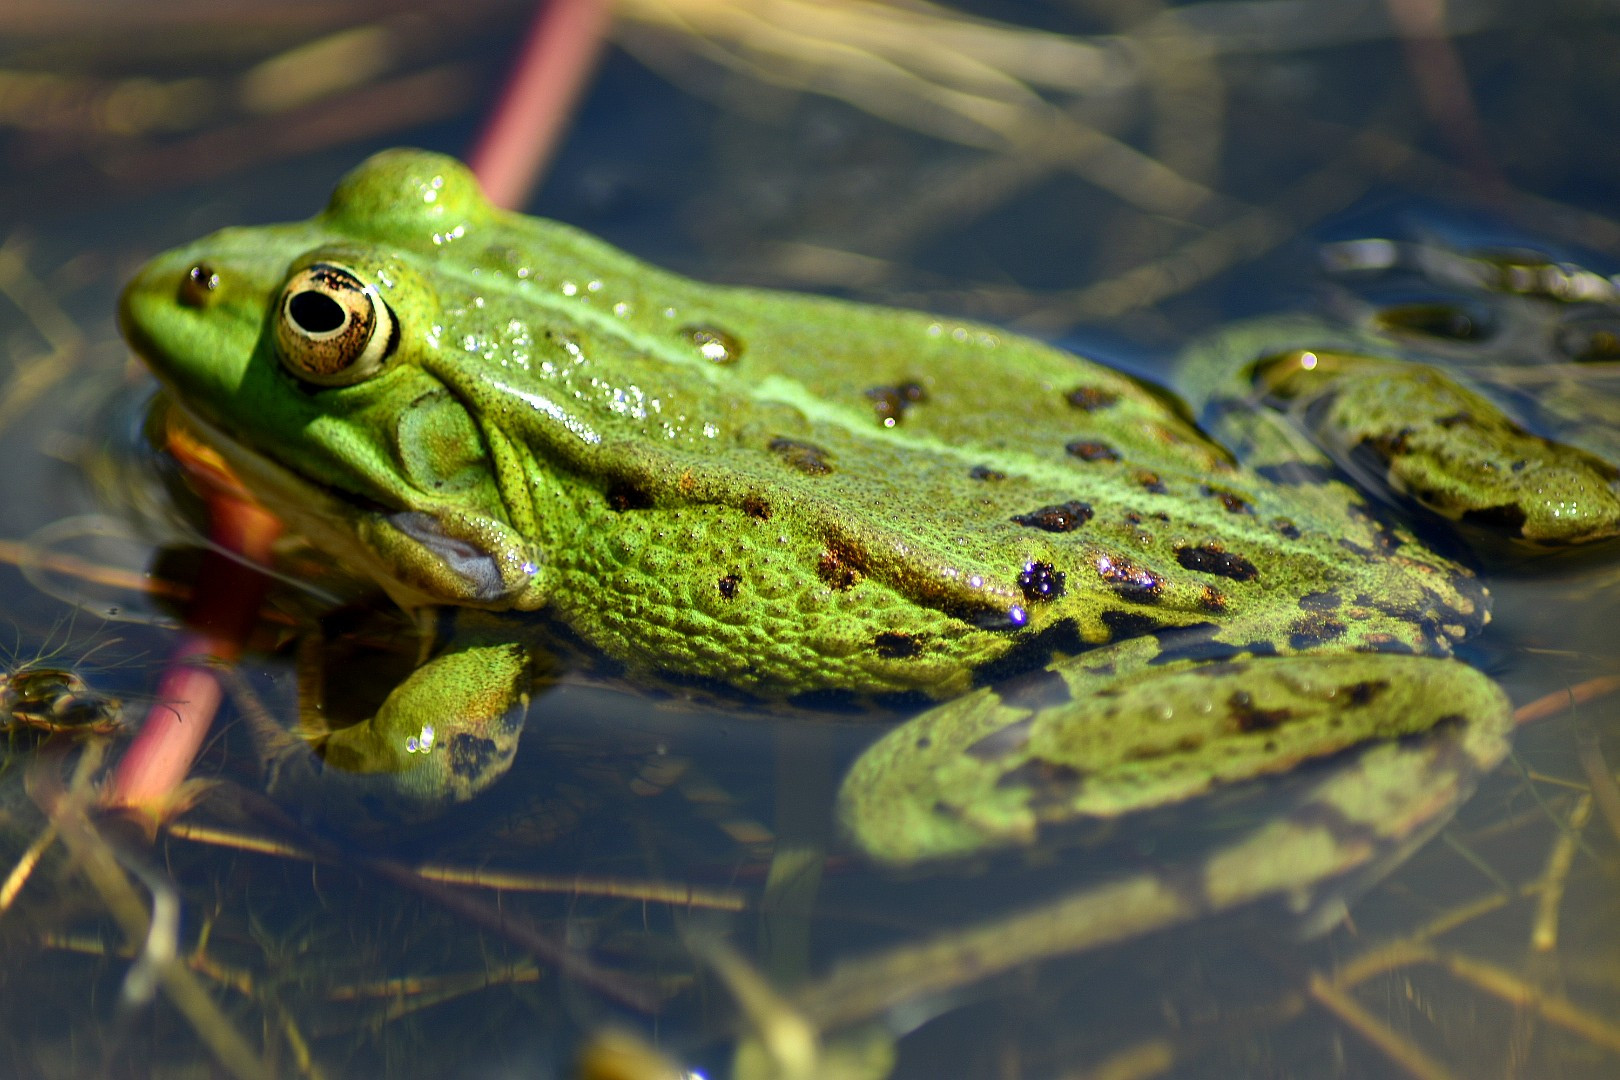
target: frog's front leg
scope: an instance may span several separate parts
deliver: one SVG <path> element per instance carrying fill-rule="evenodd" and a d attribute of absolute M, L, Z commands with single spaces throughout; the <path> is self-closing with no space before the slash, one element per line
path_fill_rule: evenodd
<path fill-rule="evenodd" d="M 1263 360 L 1252 369 L 1254 387 L 1285 406 L 1315 442 L 1349 473 L 1369 478 L 1446 518 L 1479 527 L 1523 545 L 1546 547 L 1588 543 L 1620 536 L 1620 469 L 1590 453 L 1529 433 L 1488 399 L 1432 366 L 1336 349 L 1296 349 Z"/>
<path fill-rule="evenodd" d="M 326 811 L 357 812 L 377 822 L 423 820 L 476 796 L 506 773 L 516 752 L 534 679 L 535 658 L 528 644 L 476 638 L 454 640 L 417 667 L 391 691 L 370 717 L 342 727 L 330 727 L 320 713 L 317 694 L 301 693 L 303 714 L 297 735 L 259 721 L 255 734 L 266 762 L 267 786 L 279 797 L 320 806 Z"/>
<path fill-rule="evenodd" d="M 937 707 L 889 732 L 856 761 L 840 792 L 840 816 L 851 839 L 873 858 L 892 863 L 910 863 L 1033 842 L 1042 827 L 1088 817 L 1105 817 L 1183 800 L 1221 785 L 1269 774 L 1373 740 L 1388 740 L 1459 722 L 1500 734 L 1511 715 L 1507 699 L 1489 678 L 1458 661 L 1390 654 L 1304 654 L 1156 668 L 1149 665 L 1158 645 L 1151 638 L 1130 640 L 1053 664 L 1044 674 L 1006 689 L 986 688 Z"/>

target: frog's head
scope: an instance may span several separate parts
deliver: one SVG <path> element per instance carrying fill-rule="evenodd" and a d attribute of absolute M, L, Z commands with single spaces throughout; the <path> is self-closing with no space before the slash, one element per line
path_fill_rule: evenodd
<path fill-rule="evenodd" d="M 481 227 L 493 214 L 469 172 L 453 159 L 423 152 L 392 150 L 369 159 L 341 182 L 325 212 L 305 223 L 225 230 L 155 258 L 128 284 L 120 305 L 124 334 L 208 441 L 219 448 L 249 487 L 296 529 L 328 550 L 349 551 L 402 602 L 533 608 L 542 602 L 538 559 L 511 522 L 502 485 L 522 482 L 495 469 L 477 419 L 431 371 L 443 331 L 436 294 L 423 271 L 424 255 Z"/>

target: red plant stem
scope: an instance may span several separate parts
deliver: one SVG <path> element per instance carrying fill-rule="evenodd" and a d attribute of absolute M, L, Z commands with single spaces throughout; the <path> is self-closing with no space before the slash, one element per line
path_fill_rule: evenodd
<path fill-rule="evenodd" d="M 199 752 L 223 695 L 218 678 L 203 662 L 207 657 L 228 662 L 239 656 L 268 589 L 268 579 L 253 568 L 214 550 L 205 554 L 186 620 L 193 629 L 182 637 L 160 681 L 155 700 L 130 747 L 125 752 L 102 795 L 104 805 L 134 810 L 152 819 L 160 819 Z M 212 538 L 218 545 L 260 565 L 268 564 L 280 523 L 264 509 L 224 492 L 213 491 L 209 498 Z"/>
<path fill-rule="evenodd" d="M 1447 33 L 1445 23 L 1445 0 L 1384 0 L 1398 31 L 1406 57 L 1406 64 L 1426 113 L 1436 126 L 1439 135 L 1487 191 L 1499 191 L 1506 183 L 1494 162 L 1459 53 Z"/>
<path fill-rule="evenodd" d="M 610 20 L 609 0 L 543 0 L 524 42 L 516 64 L 489 119 L 468 159 L 491 203 L 513 210 L 524 204 L 545 167 L 599 55 Z"/>

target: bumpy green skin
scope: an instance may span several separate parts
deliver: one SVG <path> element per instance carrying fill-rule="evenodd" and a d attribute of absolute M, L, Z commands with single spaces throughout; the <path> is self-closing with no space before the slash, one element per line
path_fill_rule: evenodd
<path fill-rule="evenodd" d="M 1110 695 L 1162 711 L 1214 710 L 1200 747 L 1181 739 L 1180 782 L 1153 785 L 1157 802 L 1454 714 L 1436 703 L 1465 699 L 1499 719 L 1506 707 L 1482 676 L 1440 658 L 1487 619 L 1484 595 L 1469 573 L 1378 518 L 1311 445 L 1252 419 L 1228 431 L 1234 448 L 1314 473 L 1263 476 L 1192 426 L 1162 396 L 1099 364 L 984 326 L 819 298 L 698 284 L 648 266 L 566 226 L 491 209 L 461 165 L 438 155 L 399 150 L 374 157 L 344 179 L 325 212 L 306 223 L 224 231 L 156 259 L 126 289 L 125 332 L 168 389 L 296 530 L 375 575 L 401 603 L 547 611 L 640 679 L 700 679 L 773 700 L 824 692 L 961 698 L 880 741 L 846 787 L 844 820 L 860 844 L 892 860 L 925 858 L 1028 837 L 1028 822 L 1131 808 L 1143 799 L 1096 796 L 1090 778 L 1139 749 L 1148 715 L 1095 705 Z M 399 342 L 377 375 L 347 388 L 313 388 L 289 374 L 274 351 L 275 300 L 288 274 L 318 261 L 344 264 L 375 287 L 399 320 Z M 1035 707 L 1052 738 L 979 769 L 945 800 L 933 794 L 970 744 L 1021 723 Z M 1241 770 L 1219 765 L 1228 727 L 1285 729 L 1308 718 L 1316 734 L 1297 740 L 1250 740 Z M 895 817 L 986 820 L 938 842 L 924 825 L 896 837 Z M 973 685 L 1045 667 L 1025 703 Z M 1386 707 L 1344 708 L 1342 702 L 1376 684 L 1417 711 L 1403 720 Z M 219 278 L 213 292 L 179 303 L 188 269 L 203 263 Z M 519 676 L 505 668 L 490 675 L 505 701 Z"/>

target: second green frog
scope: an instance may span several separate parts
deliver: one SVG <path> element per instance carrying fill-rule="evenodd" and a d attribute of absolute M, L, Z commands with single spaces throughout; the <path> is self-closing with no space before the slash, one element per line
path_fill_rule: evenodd
<path fill-rule="evenodd" d="M 226 230 L 154 259 L 125 290 L 124 331 L 189 419 L 268 505 L 315 545 L 375 578 L 405 609 L 429 613 L 465 608 L 546 616 L 439 620 L 429 656 L 364 724 L 308 735 L 326 773 L 401 799 L 417 814 L 472 796 L 506 771 L 515 748 L 544 626 L 559 627 L 645 684 L 699 686 L 756 700 L 928 707 L 869 748 L 845 781 L 840 811 L 851 836 L 876 858 L 907 863 L 1031 841 L 1049 824 L 1166 803 L 1364 743 L 1456 724 L 1505 725 L 1509 704 L 1490 679 L 1449 655 L 1488 620 L 1486 596 L 1469 571 L 1425 546 L 1348 482 L 1329 454 L 1375 466 L 1379 479 L 1438 514 L 1534 547 L 1578 546 L 1613 535 L 1620 513 L 1613 468 L 1596 457 L 1527 435 L 1484 399 L 1379 341 L 1301 321 L 1243 326 L 1192 352 L 1182 368 L 1206 428 L 1170 396 L 1092 361 L 985 325 L 810 296 L 700 284 L 649 266 L 569 226 L 492 209 L 460 163 L 421 151 L 376 155 L 342 180 L 325 212 L 304 223 Z"/>

